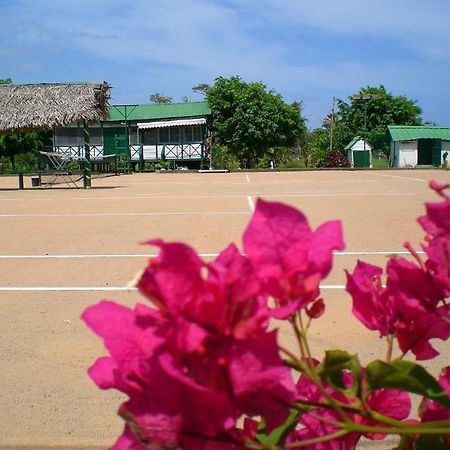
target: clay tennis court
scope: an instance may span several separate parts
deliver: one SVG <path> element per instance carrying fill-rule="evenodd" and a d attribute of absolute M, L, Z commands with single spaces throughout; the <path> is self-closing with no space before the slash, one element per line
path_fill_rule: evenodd
<path fill-rule="evenodd" d="M 155 249 L 138 244 L 147 239 L 157 237 L 189 243 L 208 260 L 233 241 L 239 244 L 257 197 L 284 202 L 300 208 L 308 217 L 314 228 L 326 220 L 342 219 L 347 249 L 336 256 L 333 272 L 322 284 L 327 306 L 326 315 L 313 326 L 311 344 L 320 358 L 325 349 L 341 347 L 360 354 L 363 363 L 377 357 L 384 358 L 384 343 L 350 316 L 351 300 L 342 288 L 345 283 L 344 268 L 353 269 L 358 258 L 383 266 L 389 254 L 404 252 L 403 243 L 408 238 L 418 250 L 423 232 L 414 220 L 424 212 L 423 203 L 438 199 L 427 186 L 430 179 L 450 182 L 450 172 L 435 170 L 403 171 L 351 171 L 202 174 L 136 174 L 94 180 L 92 190 L 56 189 L 10 190 L 18 184 L 15 178 L 0 177 L 0 326 L 2 338 L 0 342 L 0 448 L 107 448 L 122 431 L 122 421 L 114 414 L 122 398 L 119 393 L 97 389 L 87 376 L 86 371 L 96 358 L 105 353 L 101 342 L 84 326 L 79 317 L 86 307 L 106 297 L 131 306 L 140 299 L 139 295 L 126 287 L 131 278 L 145 265 L 147 256 L 155 253 Z M 427 366 L 435 373 L 450 356 L 448 344 L 438 346 L 442 353 L 440 359 Z M 294 345 L 289 330 L 282 330 L 281 338 Z"/>

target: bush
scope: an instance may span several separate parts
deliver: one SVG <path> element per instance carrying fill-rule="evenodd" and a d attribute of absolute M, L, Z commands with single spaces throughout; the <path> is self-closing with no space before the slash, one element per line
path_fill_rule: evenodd
<path fill-rule="evenodd" d="M 332 150 L 326 154 L 324 159 L 320 167 L 325 168 L 342 168 L 351 167 L 350 163 L 347 157 L 337 150 Z"/>
<path fill-rule="evenodd" d="M 212 167 L 215 169 L 222 169 L 235 170 L 240 169 L 240 164 L 236 156 L 229 151 L 227 147 L 223 146 L 214 146 L 212 152 Z"/>
<path fill-rule="evenodd" d="M 283 162 L 278 166 L 279 168 L 288 169 L 294 169 L 298 168 L 299 169 L 304 168 L 306 167 L 304 158 L 293 158 Z"/>
<path fill-rule="evenodd" d="M 21 153 L 15 156 L 15 168 L 13 168 L 10 158 L 4 157 L 0 157 L 0 172 L 5 173 L 30 172 L 34 172 L 38 170 L 38 157 L 36 152 L 27 152 L 25 153 Z"/>

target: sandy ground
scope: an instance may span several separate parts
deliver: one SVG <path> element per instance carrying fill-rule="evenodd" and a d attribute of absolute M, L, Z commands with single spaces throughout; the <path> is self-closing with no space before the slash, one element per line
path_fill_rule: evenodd
<path fill-rule="evenodd" d="M 309 172 L 206 174 L 153 174 L 129 175 L 94 180 L 92 190 L 40 189 L 14 190 L 18 179 L 0 176 L 0 327 L 2 334 L 0 345 L 0 449 L 107 448 L 121 432 L 123 422 L 114 414 L 122 398 L 119 393 L 98 390 L 86 375 L 86 368 L 104 352 L 101 342 L 89 332 L 79 318 L 84 308 L 106 297 L 131 306 L 142 300 L 137 293 L 124 290 L 127 283 L 145 264 L 147 256 L 156 250 L 138 243 L 151 238 L 186 241 L 209 259 L 232 241 L 240 244 L 241 236 L 250 218 L 252 206 L 258 197 L 286 202 L 304 211 L 314 227 L 329 219 L 342 219 L 344 226 L 347 253 L 336 256 L 333 271 L 325 282 L 326 315 L 314 325 L 311 335 L 312 346 L 319 357 L 327 349 L 340 347 L 359 354 L 363 362 L 385 355 L 384 343 L 351 317 L 351 301 L 342 289 L 345 280 L 343 269 L 352 269 L 358 257 L 374 264 L 384 264 L 389 254 L 405 251 L 402 246 L 405 238 L 417 245 L 424 234 L 414 220 L 423 213 L 423 203 L 436 198 L 426 185 L 430 179 L 450 182 L 450 171 L 419 171 Z M 441 357 L 427 365 L 435 373 L 450 359 L 449 343 L 440 344 Z M 296 344 L 290 331 L 282 326 L 279 337 L 293 350 Z M 376 448 L 387 448 L 385 443 Z"/>

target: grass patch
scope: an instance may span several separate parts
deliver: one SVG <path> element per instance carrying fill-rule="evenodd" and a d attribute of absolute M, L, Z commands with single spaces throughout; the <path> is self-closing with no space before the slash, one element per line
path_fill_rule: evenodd
<path fill-rule="evenodd" d="M 388 160 L 383 158 L 383 159 L 372 158 L 374 159 L 372 161 L 373 169 L 384 169 L 389 168 Z"/>

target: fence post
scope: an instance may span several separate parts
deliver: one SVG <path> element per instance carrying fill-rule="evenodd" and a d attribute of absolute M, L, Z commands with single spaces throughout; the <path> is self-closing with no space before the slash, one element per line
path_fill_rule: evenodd
<path fill-rule="evenodd" d="M 84 148 L 85 152 L 85 161 L 83 175 L 83 185 L 84 189 L 91 187 L 91 174 L 90 151 L 90 147 L 89 145 L 90 139 L 88 127 L 86 121 L 83 121 Z"/>
<path fill-rule="evenodd" d="M 24 188 L 24 178 L 23 173 L 18 173 L 19 190 L 23 190 Z"/>
<path fill-rule="evenodd" d="M 139 155 L 139 161 L 140 171 L 141 173 L 144 172 L 145 165 L 144 161 L 143 148 L 143 144 L 140 144 Z"/>

